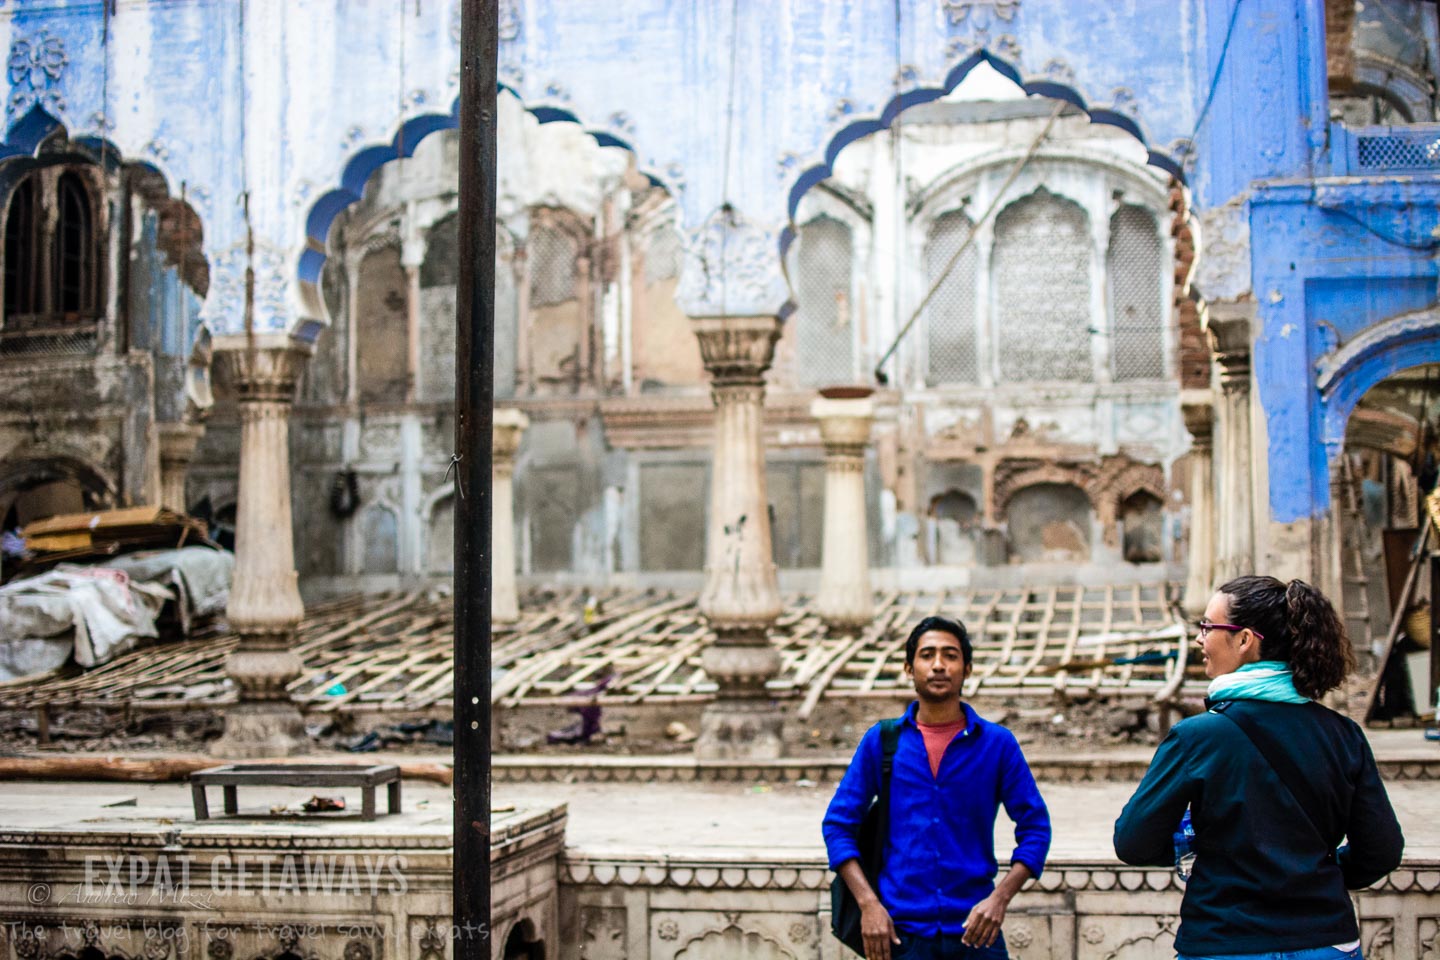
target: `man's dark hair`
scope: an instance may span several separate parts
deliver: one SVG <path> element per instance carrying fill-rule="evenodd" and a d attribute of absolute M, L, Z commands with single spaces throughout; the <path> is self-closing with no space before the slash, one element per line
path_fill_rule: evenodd
<path fill-rule="evenodd" d="M 941 616 L 927 616 L 914 627 L 908 637 L 905 647 L 905 664 L 911 666 L 917 651 L 919 638 L 925 633 L 933 630 L 948 633 L 957 639 L 961 648 L 964 662 L 967 666 L 973 662 L 973 648 L 966 629 L 959 621 Z"/>

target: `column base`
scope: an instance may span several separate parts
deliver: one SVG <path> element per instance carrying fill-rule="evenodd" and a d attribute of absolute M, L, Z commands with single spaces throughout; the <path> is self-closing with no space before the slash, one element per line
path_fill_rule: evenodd
<path fill-rule="evenodd" d="M 829 633 L 835 634 L 859 633 L 874 622 L 874 609 L 866 605 L 863 609 L 852 603 L 846 607 L 834 602 L 827 603 L 816 600 L 817 613 L 826 626 Z"/>
<path fill-rule="evenodd" d="M 783 713 L 774 701 L 718 700 L 705 708 L 701 718 L 699 735 L 695 745 L 695 757 L 700 760 L 773 760 L 783 757 Z"/>
<path fill-rule="evenodd" d="M 210 753 L 218 758 L 229 759 L 260 759 L 292 756 L 310 752 L 311 744 L 306 733 L 302 716 L 294 704 L 288 701 L 238 703 L 228 708 L 225 715 L 225 728 L 222 737 L 210 745 Z"/>

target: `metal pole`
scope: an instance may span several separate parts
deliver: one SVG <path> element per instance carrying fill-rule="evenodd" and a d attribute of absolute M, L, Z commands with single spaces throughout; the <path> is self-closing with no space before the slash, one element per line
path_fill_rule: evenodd
<path fill-rule="evenodd" d="M 488 960 L 491 954 L 490 847 L 491 767 L 491 449 L 493 402 L 493 341 L 497 138 L 496 123 L 498 18 L 497 0 L 461 0 L 461 56 L 457 350 L 456 484 L 454 562 L 455 658 L 454 717 L 453 960 Z"/>

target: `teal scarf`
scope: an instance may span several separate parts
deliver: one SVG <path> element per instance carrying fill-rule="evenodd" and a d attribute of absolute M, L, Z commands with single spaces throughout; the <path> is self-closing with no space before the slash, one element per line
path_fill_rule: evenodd
<path fill-rule="evenodd" d="M 1293 672 L 1286 662 L 1273 660 L 1252 662 L 1241 666 L 1235 672 L 1217 677 L 1211 681 L 1208 691 L 1208 700 L 1223 700 L 1247 699 L 1286 703 L 1305 703 L 1310 701 L 1298 693 L 1293 682 Z"/>

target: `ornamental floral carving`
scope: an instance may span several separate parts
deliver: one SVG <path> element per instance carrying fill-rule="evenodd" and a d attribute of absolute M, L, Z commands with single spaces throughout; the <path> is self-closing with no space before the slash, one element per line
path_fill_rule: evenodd
<path fill-rule="evenodd" d="M 22 116 L 34 107 L 38 106 L 57 116 L 67 107 L 58 85 L 68 64 L 68 59 L 62 38 L 51 35 L 47 30 L 42 29 L 30 37 L 17 37 L 12 41 L 7 65 L 12 91 L 8 106 L 11 119 Z"/>
<path fill-rule="evenodd" d="M 795 954 L 785 948 L 777 941 L 758 932 L 744 929 L 738 925 L 738 918 L 733 915 L 727 918 L 731 923 L 722 929 L 713 929 L 687 942 L 675 955 L 675 960 L 733 960 L 739 956 L 750 960 L 795 960 Z"/>
<path fill-rule="evenodd" d="M 955 24 L 969 23 L 977 27 L 987 28 L 996 20 L 1007 22 L 1013 21 L 1020 6 L 1020 0 L 943 0 L 942 5 L 948 16 L 950 23 Z"/>
<path fill-rule="evenodd" d="M 788 287 L 782 274 L 777 239 L 774 234 L 749 221 L 728 205 L 714 212 L 705 224 L 685 235 L 685 260 L 676 299 L 690 317 L 723 316 L 779 316 L 788 299 Z"/>

